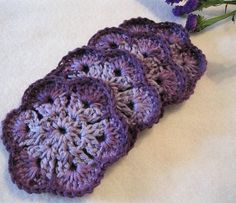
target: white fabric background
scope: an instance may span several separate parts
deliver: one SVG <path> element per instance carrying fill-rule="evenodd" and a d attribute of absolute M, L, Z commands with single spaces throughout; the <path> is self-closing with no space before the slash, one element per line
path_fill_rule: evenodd
<path fill-rule="evenodd" d="M 169 107 L 160 123 L 151 129 L 144 132 L 134 148 L 129 154 L 109 169 L 101 183 L 93 193 L 82 198 L 70 199 L 46 194 L 36 195 L 30 195 L 16 187 L 11 181 L 8 172 L 8 155 L 2 143 L 0 143 L 0 203 L 23 203 L 104 202 L 148 202 L 171 203 L 234 203 L 236 199 L 236 111 L 235 107 L 236 93 L 236 61 L 235 57 L 236 49 L 236 26 L 230 20 L 202 33 L 191 37 L 193 42 L 203 50 L 207 56 L 209 63 L 207 72 L 198 84 L 194 95 L 187 101 L 181 105 Z M 0 0 L 0 100 L 0 120 L 4 119 L 6 113 L 19 105 L 21 96 L 26 88 L 33 82 L 48 73 L 68 51 L 85 44 L 90 37 L 99 29 L 109 26 L 116 26 L 124 20 L 132 17 L 145 16 L 157 21 L 171 20 L 183 23 L 183 19 L 173 17 L 168 6 L 160 0 L 22 0 Z M 213 15 L 216 9 L 208 11 L 208 15 Z M 217 14 L 223 13 L 218 10 Z"/>

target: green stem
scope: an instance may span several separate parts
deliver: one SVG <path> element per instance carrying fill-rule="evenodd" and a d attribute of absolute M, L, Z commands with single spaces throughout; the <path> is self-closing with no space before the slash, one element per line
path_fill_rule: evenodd
<path fill-rule="evenodd" d="M 236 0 L 209 0 L 205 2 L 204 1 L 202 2 L 201 3 L 198 9 L 209 8 L 207 7 L 215 6 L 219 6 L 225 4 L 236 5 Z"/>
<path fill-rule="evenodd" d="M 228 0 L 230 1 L 224 1 L 224 4 L 231 4 L 235 5 L 236 3 L 236 1 L 232 1 Z"/>
<path fill-rule="evenodd" d="M 218 22 L 227 18 L 236 14 L 236 10 L 233 11 L 229 13 L 227 13 L 223 15 L 208 19 L 205 19 L 201 21 L 197 29 L 197 31 L 203 30 L 205 28 Z"/>

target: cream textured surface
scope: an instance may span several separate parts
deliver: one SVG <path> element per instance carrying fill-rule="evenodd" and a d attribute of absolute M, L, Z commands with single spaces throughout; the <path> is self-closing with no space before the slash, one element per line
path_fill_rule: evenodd
<path fill-rule="evenodd" d="M 11 182 L 7 167 L 8 153 L 0 142 L 0 203 L 26 203 L 101 202 L 147 202 L 170 203 L 236 203 L 236 107 L 235 103 L 236 97 L 236 27 L 230 20 L 220 26 L 217 26 L 202 33 L 191 37 L 193 42 L 204 51 L 209 61 L 208 70 L 198 84 L 194 95 L 186 103 L 168 108 L 163 119 L 151 129 L 144 132 L 134 148 L 129 154 L 108 170 L 102 182 L 93 193 L 82 198 L 71 199 L 45 194 L 38 195 L 36 194 L 30 195 L 19 189 Z M 184 22 L 172 16 L 169 7 L 162 0 L 63 0 L 0 0 L 0 45 L 1 49 L 0 56 L 0 91 L 0 120 L 4 119 L 6 113 L 19 105 L 21 96 L 29 84 L 42 77 L 57 65 L 58 61 L 70 50 L 85 44 L 90 37 L 99 29 L 109 26 L 116 26 L 124 20 L 132 17 L 145 16 L 157 21 L 166 20 Z M 213 9 L 207 13 L 213 15 Z"/>

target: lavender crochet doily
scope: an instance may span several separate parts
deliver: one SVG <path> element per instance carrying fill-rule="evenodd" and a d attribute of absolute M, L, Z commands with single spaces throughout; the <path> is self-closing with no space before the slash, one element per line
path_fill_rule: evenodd
<path fill-rule="evenodd" d="M 147 82 L 144 76 L 142 65 L 138 59 L 127 51 L 119 50 L 104 51 L 106 50 L 93 49 L 90 47 L 82 47 L 64 57 L 57 68 L 47 76 L 53 75 L 62 76 L 68 80 L 72 80 L 85 75 L 93 78 L 97 78 L 102 80 L 108 84 L 112 88 L 118 111 L 129 125 L 132 128 L 141 130 L 152 126 L 153 124 L 158 122 L 161 112 L 161 102 L 159 96 L 152 87 L 148 86 Z M 100 56 L 100 60 L 98 64 L 97 60 L 98 56 Z M 84 69 L 85 65 L 87 68 L 85 73 Z"/>
<path fill-rule="evenodd" d="M 51 192 L 67 196 L 79 196 L 92 191 L 95 186 L 99 183 L 103 175 L 105 168 L 126 153 L 126 147 L 128 140 L 127 131 L 128 127 L 122 120 L 115 111 L 113 98 L 109 88 L 101 81 L 94 79 L 81 77 L 80 79 L 67 82 L 58 77 L 41 79 L 30 86 L 26 91 L 22 99 L 22 105 L 17 109 L 11 111 L 3 122 L 3 140 L 10 154 L 9 169 L 13 180 L 19 187 L 31 193 Z"/>

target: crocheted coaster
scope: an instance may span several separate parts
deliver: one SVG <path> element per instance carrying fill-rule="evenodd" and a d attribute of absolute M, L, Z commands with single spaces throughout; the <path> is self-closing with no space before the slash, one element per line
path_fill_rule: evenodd
<path fill-rule="evenodd" d="M 158 122 L 160 115 L 161 104 L 159 96 L 152 87 L 148 87 L 140 61 L 136 57 L 125 51 L 116 49 L 118 50 L 111 50 L 107 51 L 101 50 L 96 51 L 103 54 L 103 59 L 99 65 L 91 66 L 86 74 L 91 77 L 101 79 L 107 83 L 112 89 L 116 102 L 116 106 L 122 116 L 132 129 L 133 128 L 141 130 L 145 128 L 150 127 L 156 122 Z M 76 54 L 72 55 L 68 54 L 68 61 L 64 60 L 63 65 L 59 65 L 58 68 L 51 74 L 59 75 L 71 80 L 82 76 L 85 74 L 81 67 L 81 63 L 80 58 L 76 58 Z M 89 51 L 92 48 L 83 47 L 84 53 L 90 55 Z M 131 139 L 131 147 L 135 141 Z M 96 48 L 91 51 L 94 53 Z M 82 52 L 79 48 L 78 52 Z M 85 60 L 82 64 L 86 64 Z"/>
<path fill-rule="evenodd" d="M 22 99 L 22 104 L 18 109 L 11 111 L 3 122 L 3 134 L 2 138 L 7 148 L 10 152 L 9 168 L 13 181 L 21 188 L 31 193 L 52 192 L 66 196 L 81 196 L 86 193 L 91 192 L 95 186 L 99 183 L 103 175 L 105 168 L 126 153 L 126 145 L 128 137 L 127 127 L 114 110 L 114 102 L 112 98 L 110 89 L 101 81 L 94 79 L 82 77 L 78 80 L 67 82 L 59 77 L 41 79 L 30 86 L 26 91 Z"/>
<path fill-rule="evenodd" d="M 116 42 L 117 48 L 122 49 L 126 49 L 131 53 L 135 55 L 142 61 L 145 75 L 149 82 L 155 87 L 158 94 L 161 94 L 161 98 L 164 104 L 164 105 L 181 102 L 182 100 L 186 85 L 185 78 L 185 73 L 179 69 L 171 60 L 171 52 L 168 43 L 159 35 L 155 35 L 144 32 L 133 34 L 129 34 L 123 30 L 123 34 L 124 32 L 126 37 L 121 40 L 120 39 L 120 34 L 122 30 L 118 28 L 107 28 L 102 31 L 100 31 L 92 37 L 88 44 L 95 47 L 99 48 L 102 43 L 102 48 L 109 49 L 109 44 L 112 42 L 104 43 L 105 39 L 112 39 L 108 36 L 117 36 L 116 33 L 118 33 L 118 39 L 111 38 Z M 118 44 L 120 42 L 123 44 L 128 44 L 125 46 Z M 163 63 L 160 61 L 166 61 Z M 128 38 L 127 42 L 125 40 Z M 152 57 L 148 56 L 152 55 Z M 161 79 L 161 83 L 159 79 Z"/>
<path fill-rule="evenodd" d="M 130 20 L 126 20 L 121 24 L 118 26 L 133 33 L 146 32 L 152 33 L 156 35 L 161 35 L 164 39 L 168 41 L 170 46 L 173 50 L 180 48 L 185 45 L 190 43 L 190 40 L 188 32 L 184 28 L 182 25 L 172 22 L 164 22 L 156 23 L 153 21 L 146 18 L 139 17 L 137 18 L 131 18 Z"/>

